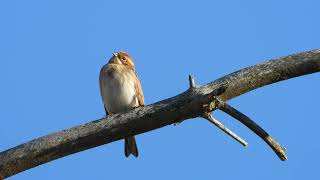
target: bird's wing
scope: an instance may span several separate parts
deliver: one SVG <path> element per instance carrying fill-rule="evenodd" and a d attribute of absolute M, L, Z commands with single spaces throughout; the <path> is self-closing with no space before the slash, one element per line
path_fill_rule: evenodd
<path fill-rule="evenodd" d="M 100 72 L 99 79 L 100 92 L 103 100 L 104 93 L 102 89 L 102 86 L 103 80 L 106 76 L 106 72 L 105 71 L 106 65 L 105 65 L 101 68 Z M 105 104 L 104 105 L 104 106 L 106 114 L 107 116 L 109 113 L 107 111 Z"/>
<path fill-rule="evenodd" d="M 135 75 L 135 81 L 134 85 L 135 91 L 137 95 L 139 106 L 143 106 L 144 104 L 144 97 L 141 84 L 140 82 L 137 74 L 136 71 L 134 71 Z"/>

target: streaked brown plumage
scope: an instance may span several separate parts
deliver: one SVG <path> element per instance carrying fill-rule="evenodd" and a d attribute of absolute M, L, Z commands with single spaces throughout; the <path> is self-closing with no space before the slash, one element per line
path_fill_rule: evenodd
<path fill-rule="evenodd" d="M 130 55 L 124 52 L 119 52 L 113 54 L 108 63 L 102 67 L 99 78 L 100 88 L 102 98 L 105 108 L 107 114 L 110 114 L 122 112 L 130 110 L 136 107 L 143 106 L 144 104 L 144 97 L 140 81 L 139 80 L 134 68 L 134 63 Z M 125 138 L 125 154 L 127 158 L 131 153 L 138 158 L 138 150 L 134 136 L 131 137 Z"/>

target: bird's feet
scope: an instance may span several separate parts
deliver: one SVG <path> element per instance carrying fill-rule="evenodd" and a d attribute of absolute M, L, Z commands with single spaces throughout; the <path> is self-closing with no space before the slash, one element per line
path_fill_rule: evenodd
<path fill-rule="evenodd" d="M 133 110 L 134 110 L 138 108 L 144 107 L 144 105 L 139 105 L 141 106 L 137 106 L 130 109 Z"/>

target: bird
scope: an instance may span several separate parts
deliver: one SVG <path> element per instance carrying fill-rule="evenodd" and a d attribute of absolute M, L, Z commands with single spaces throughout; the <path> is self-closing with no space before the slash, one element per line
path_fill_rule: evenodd
<path fill-rule="evenodd" d="M 100 90 L 104 107 L 106 112 L 106 116 L 117 113 L 128 111 L 144 105 L 144 97 L 142 89 L 141 83 L 135 70 L 134 62 L 130 55 L 125 52 L 121 51 L 119 52 L 113 53 L 112 57 L 109 59 L 108 63 L 103 66 L 100 72 L 99 78 Z M 132 154 L 133 156 L 138 157 L 138 150 L 135 138 L 134 136 L 130 136 L 125 138 L 124 149 L 126 158 Z"/>

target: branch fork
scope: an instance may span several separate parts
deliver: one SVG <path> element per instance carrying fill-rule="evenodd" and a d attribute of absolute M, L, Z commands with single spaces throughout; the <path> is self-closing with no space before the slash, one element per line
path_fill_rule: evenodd
<path fill-rule="evenodd" d="M 249 144 L 239 136 L 213 117 L 211 113 L 217 109 L 221 110 L 234 118 L 246 126 L 268 144 L 281 160 L 285 161 L 287 158 L 286 151 L 285 153 L 286 148 L 281 146 L 278 142 L 271 137 L 267 132 L 256 123 L 247 116 L 236 109 L 227 103 L 221 100 L 218 96 L 222 94 L 226 89 L 222 90 L 224 91 L 216 90 L 212 94 L 211 103 L 203 105 L 203 110 L 204 112 L 201 117 L 207 120 L 214 125 L 230 136 L 242 145 L 246 147 Z M 191 75 L 189 75 L 189 79 L 190 89 L 196 88 L 194 77 Z"/>

